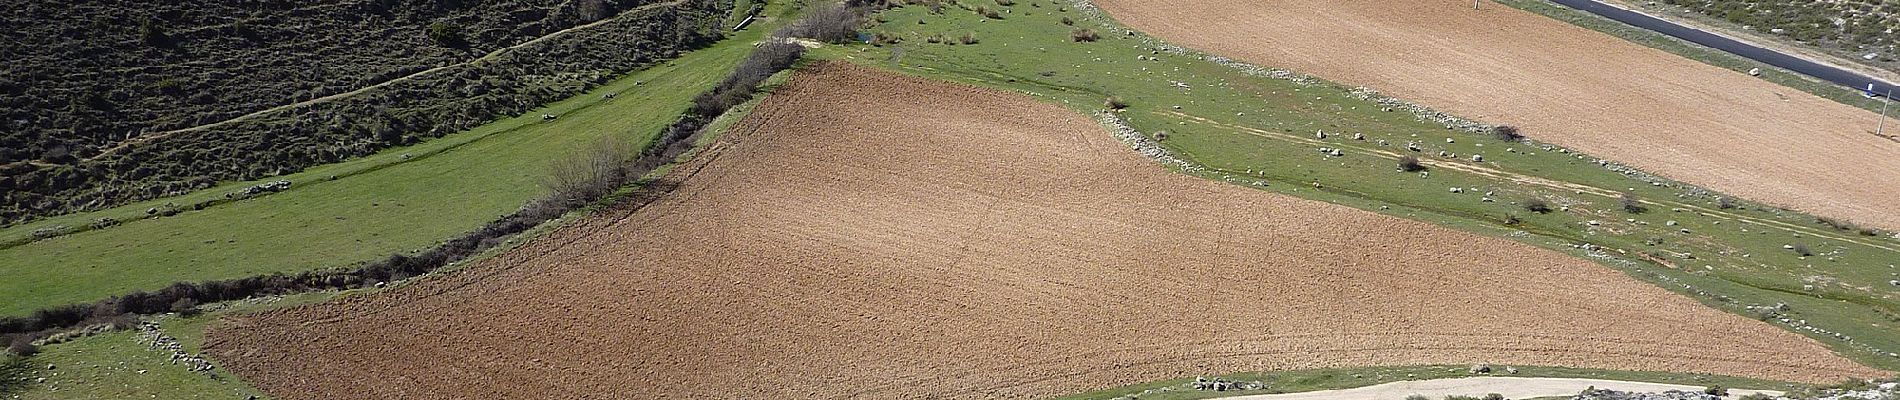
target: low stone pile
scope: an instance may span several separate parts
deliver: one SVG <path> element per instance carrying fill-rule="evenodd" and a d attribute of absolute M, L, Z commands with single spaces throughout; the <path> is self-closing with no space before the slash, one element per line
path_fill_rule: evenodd
<path fill-rule="evenodd" d="M 1238 382 L 1220 378 L 1209 379 L 1204 377 L 1198 377 L 1193 381 L 1188 384 L 1190 388 L 1200 391 L 1234 391 L 1257 390 L 1265 389 L 1266 385 L 1259 381 Z"/>
<path fill-rule="evenodd" d="M 1681 391 L 1669 391 L 1658 393 L 1626 392 L 1605 389 L 1587 389 L 1571 399 L 1576 400 L 1721 400 L 1722 397 L 1701 392 Z"/>
<path fill-rule="evenodd" d="M 173 365 L 184 364 L 189 371 L 203 372 L 215 379 L 214 365 L 201 356 L 184 351 L 180 342 L 176 338 L 164 335 L 157 321 L 143 321 L 137 327 L 137 337 L 140 343 L 148 344 L 148 350 L 169 352 L 170 361 Z"/>
<path fill-rule="evenodd" d="M 287 180 L 277 180 L 275 181 L 267 182 L 245 188 L 242 193 L 249 195 L 286 190 L 291 186 L 292 182 Z"/>
<path fill-rule="evenodd" d="M 1870 385 L 1873 387 L 1862 389 L 1832 389 L 1823 391 L 1815 400 L 1900 400 L 1900 382 L 1886 382 Z"/>

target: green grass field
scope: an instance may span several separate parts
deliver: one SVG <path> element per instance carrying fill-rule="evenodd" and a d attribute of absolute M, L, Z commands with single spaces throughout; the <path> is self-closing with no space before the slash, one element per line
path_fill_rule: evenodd
<path fill-rule="evenodd" d="M 1763 319 L 1824 342 L 1848 357 L 1883 369 L 1900 369 L 1900 308 L 1900 288 L 1887 282 L 1900 277 L 1900 240 L 1825 226 L 1812 217 L 1741 201 L 1732 209 L 1719 207 L 1716 193 L 1634 172 L 1630 176 L 1599 164 L 1596 159 L 1539 143 L 1502 141 L 1483 134 L 1448 129 L 1442 124 L 1353 95 L 1352 89 L 1313 79 L 1278 79 L 1205 60 L 1198 53 L 1171 53 L 1159 41 L 1123 34 L 1126 29 L 1059 1 L 1019 1 L 1011 6 L 975 1 L 934 14 L 920 5 L 883 12 L 874 31 L 900 40 L 896 45 L 827 47 L 820 54 L 912 74 L 1018 91 L 1086 113 L 1101 111 L 1108 96 L 1118 97 L 1130 105 L 1118 115 L 1143 133 L 1168 132 L 1164 146 L 1206 171 L 1193 172 L 1209 178 L 1269 182 L 1268 191 L 1321 200 L 1510 239 L 1586 257 L 1723 310 Z M 1416 155 L 1430 167 L 1429 174 L 1397 172 L 1397 155 Z M 1648 211 L 1630 214 L 1620 204 L 1619 193 L 1630 192 Z M 1097 42 L 1073 42 L 1071 34 L 1075 29 L 1092 29 L 1102 36 Z M 932 37 L 958 38 L 966 34 L 976 37 L 978 44 L 930 43 Z M 1552 213 L 1536 213 L 1523 208 L 1531 198 L 1551 203 Z M 1745 308 L 1780 304 L 1789 308 L 1771 315 Z M 999 18 L 985 18 L 971 11 L 979 6 L 1000 10 Z M 1814 255 L 1804 257 L 1783 246 L 1805 245 Z M 1322 154 L 1321 147 L 1340 149 L 1343 157 Z M 1409 142 L 1418 142 L 1419 153 L 1405 149 Z"/>
<path fill-rule="evenodd" d="M 883 12 L 875 31 L 902 38 L 894 46 L 826 46 L 813 56 L 848 60 L 912 74 L 1019 91 L 1087 113 L 1098 112 L 1109 95 L 1131 104 L 1119 115 L 1144 133 L 1169 132 L 1164 145 L 1199 167 L 1201 177 L 1267 181 L 1266 191 L 1316 199 L 1515 240 L 1583 256 L 1724 310 L 1754 316 L 1745 306 L 1788 303 L 1787 320 L 1852 337 L 1851 341 L 1769 319 L 1874 367 L 1900 369 L 1900 316 L 1899 288 L 1886 283 L 1899 277 L 1900 241 L 1827 227 L 1806 216 L 1745 202 L 1738 209 L 1720 209 L 1714 196 L 1678 183 L 1637 179 L 1542 144 L 1506 142 L 1441 126 L 1354 96 L 1349 89 L 1319 81 L 1299 82 L 1250 74 L 1188 53 L 1171 53 L 1146 37 L 1121 35 L 1122 28 L 1059 2 L 1040 0 L 982 6 L 1006 11 L 993 20 L 953 6 L 936 15 L 919 6 Z M 129 290 L 158 288 L 173 281 L 220 278 L 338 266 L 422 248 L 499 216 L 540 193 L 536 181 L 549 159 L 608 135 L 650 136 L 737 62 L 769 25 L 752 27 L 738 38 L 630 76 L 586 95 L 450 137 L 289 176 L 293 189 L 266 197 L 0 249 L 0 276 L 26 278 L 0 282 L 1 315 L 18 314 L 38 307 L 92 300 Z M 1234 378 L 1270 380 L 1285 390 L 1318 390 L 1463 372 L 1459 367 L 1428 366 L 1238 375 Z M 111 372 L 116 362 L 143 363 L 124 331 L 50 347 L 30 364 L 71 363 Z M 149 371 L 86 375 L 94 385 L 145 388 L 143 393 L 233 395 L 249 389 L 238 383 L 210 383 Z M 1571 376 L 1756 387 L 1781 383 L 1662 373 L 1573 370 L 1519 366 L 1522 376 Z M 81 224 L 99 216 L 142 215 L 148 203 L 88 214 L 69 216 L 0 231 L 0 242 L 48 224 Z M 191 344 L 207 319 L 168 320 L 167 331 Z M 1394 154 L 1416 154 L 1431 167 L 1429 176 L 1395 171 Z M 1614 196 L 1626 190 L 1644 201 L 1648 213 L 1625 213 Z M 1543 214 L 1526 211 L 1520 203 L 1533 197 L 1570 209 Z M 1097 398 L 1175 384 L 1174 380 L 1076 396 Z M 36 386 L 22 398 L 82 398 Z M 927 43 L 936 34 L 952 40 L 966 33 L 978 39 L 973 45 Z M 1078 43 L 1069 38 L 1080 27 L 1102 34 L 1098 42 Z M 1804 258 L 1781 246 L 1808 246 L 1816 254 Z M 210 199 L 244 183 L 192 195 Z M 1343 157 L 1323 155 L 1319 147 L 1341 148 Z M 562 115 L 555 122 L 539 122 L 541 112 Z M 1411 153 L 1403 145 L 1414 140 L 1424 151 Z M 1596 252 L 1575 248 L 1581 242 L 1601 247 Z M 1458 154 L 1458 159 L 1437 157 L 1440 150 Z"/>
<path fill-rule="evenodd" d="M 29 368 L 10 370 L 0 366 L 0 382 L 12 381 L 20 382 L 12 386 L 0 385 L 0 397 L 25 399 L 122 399 L 145 398 L 174 399 L 243 399 L 249 396 L 269 397 L 221 368 L 212 370 L 216 375 L 189 370 L 185 364 L 172 364 L 169 351 L 154 350 L 134 331 L 112 331 L 44 347 L 39 355 L 30 358 L 10 360 Z M 316 302 L 340 296 L 345 292 L 317 292 L 256 301 L 231 302 L 207 307 L 215 310 L 189 317 L 170 315 L 151 317 L 158 321 L 164 334 L 174 337 L 188 353 L 201 354 L 205 327 L 216 322 L 223 315 L 261 311 Z"/>
<path fill-rule="evenodd" d="M 614 135 L 645 144 L 689 105 L 692 96 L 712 86 L 730 70 L 772 26 L 759 24 L 717 45 L 629 75 L 586 94 L 464 132 L 416 145 L 278 178 L 295 182 L 290 190 L 263 197 L 226 203 L 165 218 L 139 219 L 152 204 L 144 203 L 92 213 L 70 215 L 6 230 L 5 236 L 27 235 L 44 225 L 77 224 L 107 216 L 129 221 L 120 226 L 77 233 L 0 249 L 0 286 L 0 315 L 18 315 L 49 306 L 91 301 L 135 290 L 154 290 L 177 281 L 235 278 L 273 272 L 292 272 L 342 266 L 423 249 L 510 212 L 546 191 L 538 184 L 552 160 Z M 239 183 L 165 201 L 189 205 L 254 183 Z M 543 113 L 559 115 L 553 122 L 540 121 Z M 618 93 L 614 99 L 602 99 L 605 93 Z"/>

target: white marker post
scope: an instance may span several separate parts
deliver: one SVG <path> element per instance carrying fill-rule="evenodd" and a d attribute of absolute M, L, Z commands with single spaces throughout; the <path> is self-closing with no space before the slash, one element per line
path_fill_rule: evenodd
<path fill-rule="evenodd" d="M 1480 6 L 1482 0 L 1474 0 L 1473 7 L 1474 5 L 1474 10 L 1481 10 Z"/>
<path fill-rule="evenodd" d="M 1887 119 L 1887 110 L 1892 97 L 1892 89 L 1890 86 L 1887 90 L 1886 95 L 1883 99 L 1883 105 L 1880 118 L 1877 127 L 1876 136 L 1886 137 L 1884 134 L 1884 124 Z"/>

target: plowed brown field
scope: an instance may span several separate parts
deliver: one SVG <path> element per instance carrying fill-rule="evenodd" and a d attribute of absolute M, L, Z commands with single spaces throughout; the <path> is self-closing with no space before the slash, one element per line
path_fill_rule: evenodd
<path fill-rule="evenodd" d="M 1190 0 L 1182 2 L 1099 0 L 1099 5 L 1120 21 L 1169 41 L 1258 64 L 1291 69 L 1348 84 L 1364 86 L 1468 118 L 1520 126 L 1533 138 L 1563 145 L 1711 189 L 1798 210 L 1900 230 L 1900 209 L 1893 206 L 1900 195 L 1900 143 L 1874 136 L 1876 114 L 1548 18 L 1490 2 L 1480 11 L 1473 11 L 1469 0 Z"/>
<path fill-rule="evenodd" d="M 1527 245 L 1176 174 L 1134 154 L 1082 114 L 1017 95 L 919 79 L 834 62 L 803 71 L 703 156 L 673 173 L 678 188 L 637 210 L 622 210 L 563 229 L 519 249 L 456 273 L 381 293 L 228 320 L 210 333 L 209 350 L 229 368 L 282 399 L 377 398 L 887 398 L 1043 396 L 1208 372 L 1365 365 L 1480 362 L 1702 372 L 1811 381 L 1880 373 L 1835 355 L 1815 341 L 1745 318 L 1720 312 L 1596 264 Z"/>

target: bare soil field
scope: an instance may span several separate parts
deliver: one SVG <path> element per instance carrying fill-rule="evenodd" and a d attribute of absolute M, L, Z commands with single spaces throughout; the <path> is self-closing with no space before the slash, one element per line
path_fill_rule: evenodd
<path fill-rule="evenodd" d="M 1812 95 L 1502 5 L 1488 4 L 1481 12 L 1458 0 L 1408 1 L 1336 0 L 1195 0 L 1188 3 L 1103 0 L 1098 4 L 1120 21 L 1174 43 L 1268 66 L 1286 68 L 1347 84 L 1364 86 L 1464 117 L 1522 127 L 1527 135 L 1715 190 L 1804 212 L 1900 230 L 1900 212 L 1889 205 L 1900 196 L 1900 185 L 1889 184 L 1900 172 L 1900 143 L 1873 135 L 1879 116 Z"/>
<path fill-rule="evenodd" d="M 208 351 L 230 369 L 281 399 L 364 398 L 902 398 L 1047 396 L 1201 373 L 1349 366 L 1478 362 L 1713 373 L 1804 381 L 1884 374 L 1832 354 L 1819 343 L 1759 322 L 1712 309 L 1597 264 L 1528 245 L 1177 174 L 1137 155 L 1084 115 L 1023 96 L 903 76 L 832 62 L 802 71 L 715 145 L 666 179 L 674 189 L 641 205 L 605 212 L 461 271 L 380 293 L 227 320 L 209 333 Z"/>

